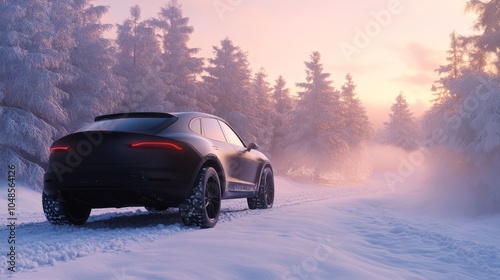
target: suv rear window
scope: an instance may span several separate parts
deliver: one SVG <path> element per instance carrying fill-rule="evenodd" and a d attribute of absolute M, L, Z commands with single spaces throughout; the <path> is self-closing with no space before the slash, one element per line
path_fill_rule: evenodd
<path fill-rule="evenodd" d="M 171 117 L 134 117 L 118 118 L 98 120 L 95 122 L 82 128 L 78 131 L 106 131 L 129 132 L 138 132 L 142 133 L 146 132 L 155 134 L 166 128 L 174 123 L 178 119 L 173 116 Z"/>

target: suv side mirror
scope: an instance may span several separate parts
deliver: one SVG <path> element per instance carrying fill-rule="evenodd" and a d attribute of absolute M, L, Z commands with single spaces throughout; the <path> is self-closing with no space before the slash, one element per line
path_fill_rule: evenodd
<path fill-rule="evenodd" d="M 257 149 L 259 148 L 257 144 L 253 142 L 251 142 L 247 147 L 247 151 L 251 151 L 253 149 Z"/>

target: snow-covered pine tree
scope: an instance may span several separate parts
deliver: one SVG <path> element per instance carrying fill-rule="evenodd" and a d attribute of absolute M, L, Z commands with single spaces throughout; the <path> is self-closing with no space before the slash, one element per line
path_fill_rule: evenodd
<path fill-rule="evenodd" d="M 431 144 L 435 142 L 432 136 L 435 131 L 443 131 L 446 136 L 446 141 L 439 143 L 464 155 L 473 162 L 477 162 L 496 154 L 500 144 L 498 136 L 500 135 L 499 91 L 500 87 L 500 41 L 494 39 L 500 36 L 500 0 L 481 1 L 469 0 L 466 6 L 466 10 L 476 13 L 478 17 L 473 28 L 481 34 L 461 38 L 465 43 L 464 56 L 469 59 L 458 75 L 450 75 L 448 79 L 439 79 L 443 86 L 449 93 L 449 97 L 442 104 L 436 104 L 424 115 L 424 130 L 428 139 L 432 140 Z M 440 69 L 446 69 L 450 67 L 446 65 Z M 492 66 L 487 69 L 488 62 Z"/>
<path fill-rule="evenodd" d="M 371 173 L 371 167 L 367 143 L 373 134 L 373 129 L 368 117 L 364 106 L 356 95 L 356 86 L 351 75 L 347 73 L 345 83 L 341 86 L 340 99 L 343 107 L 344 117 L 346 121 L 346 125 L 345 129 L 347 142 L 349 146 L 349 150 L 341 160 L 343 164 L 341 173 L 345 180 L 354 181 L 364 180 Z"/>
<path fill-rule="evenodd" d="M 265 125 L 259 131 L 259 135 L 257 135 L 258 140 L 260 145 L 268 150 L 271 146 L 272 135 L 273 129 L 273 122 L 275 114 L 273 107 L 271 96 L 272 92 L 272 88 L 267 80 L 267 75 L 262 67 L 254 76 L 252 83 L 252 94 L 255 96 L 258 103 L 258 107 L 254 108 L 258 111 L 257 114 L 260 120 L 260 124 Z"/>
<path fill-rule="evenodd" d="M 287 135 L 288 141 L 287 152 L 294 156 L 292 160 L 293 164 L 291 174 L 298 173 L 304 173 L 298 175 L 303 177 L 305 172 L 309 172 L 313 180 L 318 181 L 328 173 L 336 172 L 339 166 L 338 157 L 347 151 L 349 147 L 346 140 L 345 121 L 343 118 L 343 112 L 340 100 L 340 93 L 332 87 L 332 81 L 328 80 L 330 74 L 324 72 L 323 66 L 320 61 L 321 57 L 320 52 L 313 52 L 310 57 L 311 61 L 305 62 L 306 68 L 306 82 L 301 83 L 297 83 L 297 87 L 303 88 L 303 92 L 299 92 L 299 98 L 296 109 L 293 111 L 292 116 L 293 121 L 291 129 Z M 298 170 L 304 170 L 300 172 Z"/>
<path fill-rule="evenodd" d="M 161 65 L 161 51 L 160 44 L 156 37 L 155 28 L 149 20 L 141 21 L 141 8 L 137 5 L 130 8 L 130 18 L 125 20 L 121 25 L 117 24 L 117 42 L 119 49 L 117 56 L 118 58 L 118 64 L 115 71 L 132 83 L 137 84 L 149 73 L 159 71 Z"/>
<path fill-rule="evenodd" d="M 205 68 L 208 75 L 203 76 L 205 88 L 207 93 L 216 97 L 218 101 L 214 103 L 215 114 L 227 120 L 235 129 L 247 144 L 250 142 L 258 142 L 259 129 L 265 128 L 257 117 L 259 105 L 257 101 L 256 96 L 252 94 L 251 85 L 251 72 L 246 54 L 239 47 L 235 46 L 229 38 L 222 40 L 220 47 L 214 46 L 214 58 L 209 59 L 210 65 Z"/>
<path fill-rule="evenodd" d="M 117 56 L 118 62 L 115 68 L 115 73 L 125 78 L 127 90 L 123 104 L 123 111 L 156 111 L 165 112 L 173 109 L 173 103 L 167 100 L 167 94 L 170 88 L 167 84 L 168 78 L 161 70 L 163 65 L 161 46 L 156 34 L 157 25 L 155 20 L 149 20 L 141 21 L 141 10 L 139 6 L 133 6 L 130 10 L 131 17 L 125 20 L 122 25 L 117 25 L 117 43 L 119 50 Z"/>
<path fill-rule="evenodd" d="M 294 107 L 294 100 L 290 94 L 290 89 L 287 87 L 286 82 L 283 76 L 279 76 L 274 85 L 273 90 L 273 95 L 274 105 L 276 113 L 282 114 L 289 113 Z"/>
<path fill-rule="evenodd" d="M 69 93 L 69 100 L 64 103 L 65 110 L 69 111 L 70 125 L 68 129 L 72 132 L 87 122 L 92 122 L 95 116 L 116 111 L 121 104 L 124 92 L 123 80 L 112 72 L 116 59 L 115 49 L 112 44 L 111 40 L 103 37 L 103 33 L 112 27 L 110 25 L 101 23 L 101 18 L 108 11 L 108 7 L 102 6 L 93 6 L 90 0 L 66 0 L 64 1 L 54 1 L 52 12 L 52 16 L 57 20 L 54 24 L 56 28 L 56 39 L 61 34 L 68 33 L 65 37 L 73 38 L 74 46 L 69 53 L 74 77 L 71 82 L 64 85 L 64 90 Z"/>
<path fill-rule="evenodd" d="M 289 132 L 291 124 L 291 112 L 293 108 L 293 100 L 290 95 L 290 90 L 286 87 L 286 82 L 282 76 L 279 76 L 275 83 L 273 90 L 274 119 L 273 120 L 273 135 L 271 147 L 270 151 L 273 157 L 281 158 L 287 143 L 286 134 Z M 279 163 L 274 163 L 277 165 Z"/>
<path fill-rule="evenodd" d="M 500 77 L 491 75 L 484 73 L 478 73 L 467 69 L 463 71 L 463 76 L 448 83 L 447 86 L 452 94 L 450 98 L 444 103 L 434 105 L 424 116 L 423 128 L 426 136 L 430 143 L 437 146 L 442 145 L 464 155 L 472 162 L 479 162 L 492 156 L 500 152 L 500 114 L 498 110 L 500 107 Z M 436 130 L 447 136 L 439 140 L 434 137 Z"/>
<path fill-rule="evenodd" d="M 486 63 L 490 62 L 493 67 L 493 73 L 500 74 L 500 0 L 489 0 L 485 1 L 473 0 L 469 0 L 466 5 L 466 11 L 470 11 L 476 13 L 478 17 L 474 25 L 474 30 L 481 32 L 481 34 L 474 36 L 469 36 L 468 41 L 473 43 L 477 51 L 481 53 Z M 480 56 L 476 58 L 482 58 Z"/>
<path fill-rule="evenodd" d="M 454 32 L 451 37 L 451 43 L 447 58 L 448 64 L 441 66 L 437 71 L 440 75 L 439 80 L 435 82 L 439 91 L 445 93 L 431 108 L 423 117 L 423 130 L 427 139 L 432 139 L 432 134 L 437 130 L 445 130 L 449 135 L 450 143 L 442 143 L 456 150 L 456 143 L 470 143 L 471 141 L 465 139 L 475 134 L 467 129 L 469 127 L 470 113 L 465 114 L 468 118 L 464 118 L 464 104 L 478 98 L 476 94 L 479 88 L 499 74 L 498 64 L 500 60 L 500 41 L 493 39 L 499 36 L 500 28 L 500 0 L 484 1 L 470 0 L 466 6 L 466 10 L 476 13 L 478 17 L 473 28 L 482 34 L 467 36 L 461 36 L 457 39 Z M 449 123 L 456 124 L 449 120 L 460 120 L 461 129 L 448 129 Z M 492 127 L 485 122 L 483 127 Z M 481 105 L 488 107 L 485 103 Z M 479 107 L 478 111 L 483 110 Z"/>
<path fill-rule="evenodd" d="M 211 98 L 203 94 L 201 90 L 197 78 L 203 70 L 203 59 L 194 56 L 199 52 L 199 48 L 188 48 L 188 42 L 193 31 L 193 27 L 188 25 L 190 19 L 183 16 L 181 6 L 177 0 L 170 0 L 167 6 L 161 9 L 159 16 L 158 25 L 163 31 L 163 64 L 162 71 L 168 76 L 169 90 L 169 99 L 174 103 L 176 111 L 191 110 L 212 111 L 210 103 Z"/>
<path fill-rule="evenodd" d="M 460 37 L 466 61 L 457 78 L 443 80 L 442 86 L 450 95 L 441 103 L 435 103 L 423 117 L 423 128 L 426 138 L 426 146 L 436 153 L 444 149 L 446 153 L 436 165 L 434 169 L 440 172 L 436 177 L 442 179 L 441 171 L 452 171 L 454 179 L 467 185 L 470 196 L 476 203 L 476 209 L 480 211 L 499 211 L 500 190 L 497 170 L 500 166 L 500 63 L 500 42 L 499 38 L 500 26 L 500 0 L 482 1 L 471 0 L 467 4 L 467 10 L 477 13 L 478 17 L 474 27 L 481 34 L 470 36 Z"/>
<path fill-rule="evenodd" d="M 460 41 L 455 31 L 450 34 L 450 48 L 447 52 L 447 57 L 446 59 L 448 63 L 445 67 L 440 67 L 440 71 L 437 73 L 448 73 L 447 76 L 453 79 L 457 79 L 461 75 L 461 71 L 464 66 L 464 51 Z"/>
<path fill-rule="evenodd" d="M 500 156 L 500 75 L 493 76 L 485 73 L 466 73 L 462 79 L 458 80 L 450 85 L 452 90 L 461 96 L 460 101 L 453 114 L 456 119 L 460 117 L 462 122 L 459 128 L 449 123 L 446 127 L 446 133 L 449 133 L 449 137 L 448 145 L 458 151 L 467 154 L 469 159 L 476 163 Z M 477 106 L 471 107 L 470 104 L 471 100 L 478 102 Z"/>
<path fill-rule="evenodd" d="M 217 97 L 218 101 L 214 106 L 215 110 L 217 114 L 233 111 L 245 112 L 249 111 L 246 105 L 249 100 L 247 99 L 252 99 L 250 95 L 251 73 L 248 62 L 247 55 L 228 38 L 221 41 L 221 47 L 213 46 L 214 57 L 208 59 L 210 64 L 205 69 L 208 75 L 203 76 L 204 81 L 208 91 Z M 256 100 L 250 100 L 252 104 Z"/>
<path fill-rule="evenodd" d="M 433 102 L 435 104 L 443 104 L 450 96 L 449 90 L 446 87 L 446 85 L 449 81 L 457 79 L 461 76 L 462 69 L 465 65 L 465 55 L 462 42 L 461 43 L 457 35 L 454 30 L 450 35 L 450 48 L 447 52 L 447 59 L 448 64 L 439 67 L 436 71 L 439 74 L 440 78 L 433 84 L 432 89 L 434 97 Z"/>
<path fill-rule="evenodd" d="M 345 83 L 341 88 L 340 99 L 344 108 L 344 119 L 347 120 L 346 131 L 348 142 L 351 147 L 355 147 L 361 143 L 369 140 L 373 133 L 373 129 L 366 112 L 365 108 L 355 93 L 356 85 L 355 85 L 351 74 L 347 74 Z"/>
<path fill-rule="evenodd" d="M 432 89 L 434 97 L 432 106 L 424 115 L 422 119 L 422 131 L 425 139 L 431 139 L 436 127 L 441 127 L 444 123 L 440 123 L 445 119 L 444 113 L 448 112 L 453 112 L 457 107 L 459 101 L 456 94 L 450 91 L 450 85 L 461 78 L 463 76 L 463 72 L 470 72 L 470 68 L 477 68 L 477 66 L 471 65 L 468 71 L 466 65 L 470 64 L 465 60 L 474 58 L 467 51 L 464 37 L 458 37 L 454 31 L 450 36 L 450 48 L 447 52 L 447 64 L 440 66 L 436 71 L 439 75 L 439 79 L 433 83 Z M 478 63 L 483 65 L 483 62 Z"/>
<path fill-rule="evenodd" d="M 68 116 L 61 104 L 68 98 L 68 94 L 60 89 L 61 85 L 70 81 L 72 68 L 68 61 L 67 52 L 68 46 L 63 42 L 55 40 L 56 36 L 50 13 L 52 2 L 41 0 L 22 0 L 18 1 L 0 1 L 0 104 L 0 173 L 7 174 L 7 165 L 15 165 L 18 181 L 37 188 L 41 188 L 43 175 L 43 167 L 49 156 L 49 148 L 55 138 L 65 132 L 64 128 L 69 122 Z"/>
<path fill-rule="evenodd" d="M 415 150 L 418 146 L 419 129 L 418 124 L 415 120 L 410 110 L 407 102 L 403 94 L 401 92 L 396 98 L 395 103 L 393 103 L 390 109 L 392 113 L 389 113 L 389 122 L 384 123 L 383 140 L 382 138 L 383 143 L 393 145 L 408 150 Z"/>
<path fill-rule="evenodd" d="M 499 211 L 500 191 L 498 172 L 500 165 L 500 77 L 484 73 L 478 73 L 467 68 L 460 78 L 447 84 L 452 95 L 443 105 L 434 105 L 425 115 L 423 126 L 426 138 L 426 144 L 434 153 L 441 155 L 434 168 L 436 171 L 435 178 L 442 180 L 442 172 L 453 172 L 454 182 L 451 186 L 455 187 L 455 182 L 459 181 L 467 186 L 467 190 L 478 212 L 489 211 Z"/>

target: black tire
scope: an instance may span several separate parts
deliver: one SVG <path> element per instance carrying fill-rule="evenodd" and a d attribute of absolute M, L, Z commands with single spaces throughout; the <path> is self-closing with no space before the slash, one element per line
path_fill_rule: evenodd
<path fill-rule="evenodd" d="M 265 209 L 272 208 L 274 201 L 274 193 L 275 193 L 273 172 L 272 172 L 271 168 L 267 166 L 264 169 L 261 174 L 261 178 L 260 179 L 258 192 L 256 196 L 247 199 L 248 205 L 250 209 Z"/>
<path fill-rule="evenodd" d="M 63 197 L 61 192 L 54 196 L 49 196 L 43 193 L 42 198 L 44 214 L 49 222 L 56 225 L 81 225 L 85 223 L 90 215 L 91 209 L 90 207 L 80 205 L 66 201 Z"/>
<path fill-rule="evenodd" d="M 194 186 L 192 195 L 182 204 L 179 207 L 181 219 L 185 225 L 189 226 L 193 225 L 203 228 L 211 228 L 216 225 L 219 216 L 221 203 L 221 190 L 219 178 L 216 170 L 210 167 L 204 167 L 198 175 Z"/>

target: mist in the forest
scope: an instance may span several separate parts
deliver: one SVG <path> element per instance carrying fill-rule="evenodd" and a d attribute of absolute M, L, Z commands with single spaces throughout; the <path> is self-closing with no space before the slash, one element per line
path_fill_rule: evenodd
<path fill-rule="evenodd" d="M 374 177 L 387 183 L 390 188 L 389 195 L 397 198 L 404 206 L 421 213 L 432 214 L 454 217 L 472 217 L 496 213 L 500 212 L 500 197 L 498 175 L 500 164 L 499 158 L 494 156 L 477 163 L 472 162 L 453 150 L 443 148 L 430 150 L 422 148 L 409 152 L 397 147 L 382 145 L 374 145 L 371 152 Z"/>

